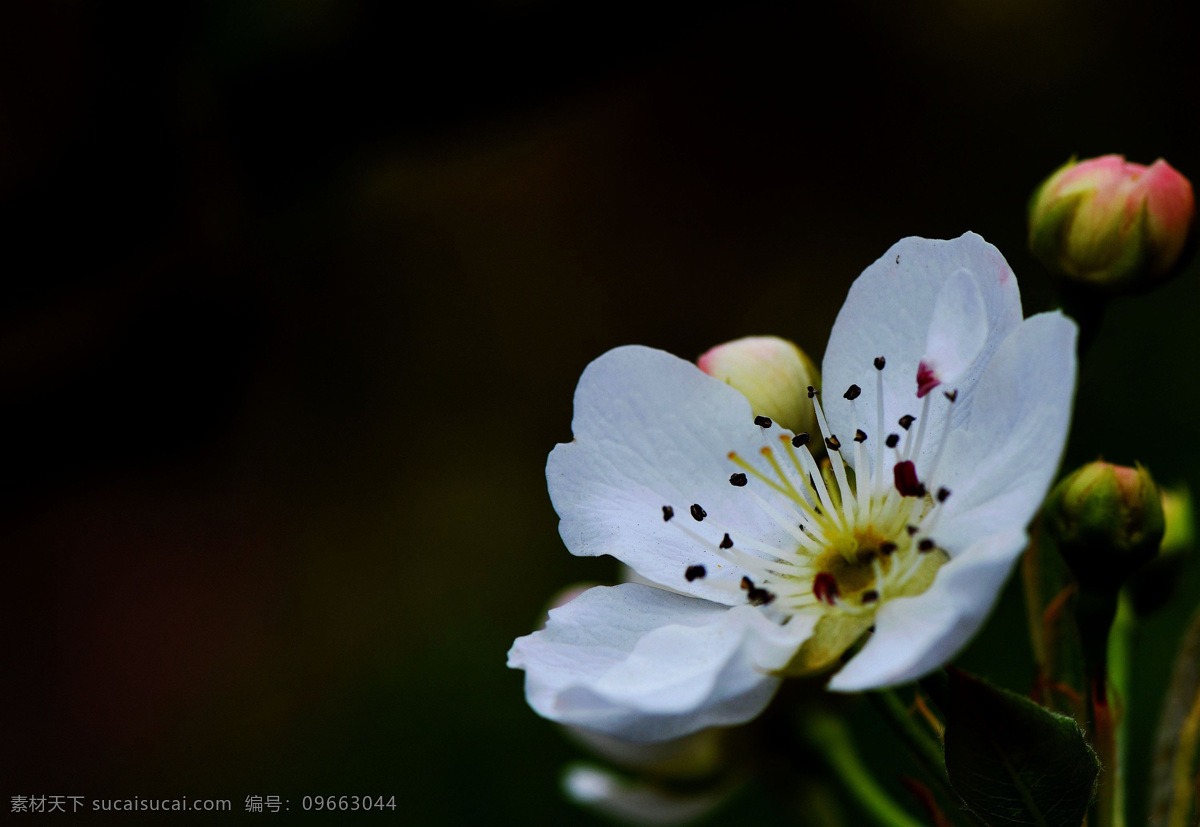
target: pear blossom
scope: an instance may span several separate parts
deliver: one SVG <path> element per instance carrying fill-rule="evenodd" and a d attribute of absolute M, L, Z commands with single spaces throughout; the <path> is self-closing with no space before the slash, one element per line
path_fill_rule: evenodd
<path fill-rule="evenodd" d="M 636 571 L 645 582 L 592 588 L 552 611 L 546 627 L 513 643 L 508 664 L 526 671 L 526 699 L 538 713 L 554 721 L 640 742 L 677 738 L 704 728 L 744 723 L 762 711 L 785 676 L 834 671 L 828 688 L 845 693 L 911 682 L 953 659 L 981 626 L 1027 540 L 1026 530 L 1056 472 L 1068 429 L 1076 376 L 1075 323 L 1055 311 L 1023 319 L 1016 279 L 1001 254 L 975 234 L 950 241 L 902 239 L 855 281 L 832 329 L 821 370 L 826 391 L 806 390 L 819 431 L 792 433 L 753 409 L 745 396 L 686 361 L 646 346 L 626 346 L 605 353 L 586 368 L 575 392 L 572 442 L 555 447 L 547 463 L 548 486 L 567 549 L 578 556 L 613 555 Z M 829 456 L 819 464 L 809 447 L 823 442 Z"/>

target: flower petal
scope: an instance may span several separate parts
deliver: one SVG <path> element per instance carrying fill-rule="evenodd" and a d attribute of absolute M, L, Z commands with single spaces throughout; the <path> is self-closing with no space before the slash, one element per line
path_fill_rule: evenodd
<path fill-rule="evenodd" d="M 976 387 L 975 403 L 965 429 L 953 433 L 947 443 L 940 476 L 951 493 L 935 531 L 938 544 L 951 551 L 967 547 L 985 535 L 1027 525 L 1040 505 L 1059 465 L 1069 427 L 1076 375 L 1076 324 L 1059 312 L 1038 314 L 1025 321 L 999 348 Z"/>
<path fill-rule="evenodd" d="M 943 286 L 934 307 L 923 358 L 918 366 L 918 376 L 925 372 L 937 385 L 955 383 L 972 364 L 987 342 L 988 324 L 983 299 L 975 279 L 969 271 L 959 269 Z M 918 378 L 918 397 L 933 389 Z"/>
<path fill-rule="evenodd" d="M 559 531 L 569 551 L 580 556 L 613 555 L 656 583 L 707 599 L 736 605 L 746 599 L 736 585 L 745 572 L 713 552 L 727 531 L 753 539 L 791 553 L 796 542 L 758 506 L 751 492 L 730 485 L 729 477 L 739 469 L 727 458 L 731 450 L 750 457 L 788 432 L 778 427 L 759 428 L 745 396 L 691 364 L 664 352 L 636 345 L 611 350 L 586 367 L 575 394 L 574 442 L 555 446 L 546 465 L 550 496 L 561 519 Z M 688 581 L 684 572 L 692 565 L 704 565 L 706 576 Z M 696 521 L 688 510 L 698 503 L 707 517 Z M 674 524 L 663 521 L 663 505 L 674 508 Z"/>
<path fill-rule="evenodd" d="M 668 792 L 648 782 L 624 779 L 616 774 L 594 765 L 579 763 L 568 766 L 563 778 L 563 787 L 569 798 L 621 822 L 652 825 L 672 825 L 692 822 L 715 809 L 730 797 L 737 787 L 729 784 L 690 793 Z"/>
<path fill-rule="evenodd" d="M 860 651 L 830 681 L 829 688 L 835 691 L 850 692 L 884 688 L 913 681 L 942 666 L 960 652 L 983 624 L 1014 564 L 1027 542 L 1025 531 L 1017 529 L 987 537 L 945 564 L 928 590 L 916 596 L 892 598 L 879 607 L 875 619 L 876 631 Z"/>
<path fill-rule="evenodd" d="M 876 421 L 877 401 L 874 360 L 882 355 L 887 361 L 883 373 L 885 428 L 894 429 L 899 416 L 921 414 L 916 396 L 919 367 L 931 343 L 944 359 L 957 348 L 975 353 L 970 367 L 961 368 L 952 388 L 960 392 L 952 408 L 955 426 L 964 421 L 972 405 L 972 392 L 985 364 L 998 346 L 1022 321 L 1020 298 L 1015 278 L 1000 252 L 971 232 L 948 242 L 909 237 L 900 241 L 859 276 L 852 286 L 832 330 L 823 365 L 825 411 L 834 432 L 854 433 L 851 405 L 840 398 L 843 389 L 857 383 L 864 391 L 856 404 L 863 426 L 869 429 Z M 963 273 L 969 273 L 977 289 L 988 336 L 981 347 L 971 340 L 972 330 L 948 325 L 940 335 L 934 330 L 939 298 L 949 282 L 959 280 L 959 290 L 952 286 L 943 303 L 948 310 L 955 295 L 961 298 Z M 922 453 L 917 463 L 919 469 L 932 458 L 950 405 L 934 405 Z M 969 291 L 963 301 L 975 301 Z M 844 457 L 854 463 L 850 451 Z"/>
<path fill-rule="evenodd" d="M 783 668 L 812 628 L 798 617 L 783 627 L 768 619 L 761 610 L 745 605 L 732 608 L 647 586 L 624 584 L 590 589 L 566 605 L 552 610 L 547 628 L 518 639 L 509 653 L 509 667 L 526 669 L 526 698 L 540 715 L 565 724 L 589 728 L 633 741 L 656 741 L 679 737 L 706 727 L 738 724 L 757 716 L 773 695 L 780 681 L 768 672 Z"/>

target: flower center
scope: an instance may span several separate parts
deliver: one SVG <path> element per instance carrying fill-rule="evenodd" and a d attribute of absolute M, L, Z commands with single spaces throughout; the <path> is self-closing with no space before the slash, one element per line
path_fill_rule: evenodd
<path fill-rule="evenodd" d="M 856 401 L 863 391 L 854 384 L 842 395 L 852 405 L 854 434 L 849 446 L 829 428 L 817 390 L 808 388 L 828 457 L 818 461 L 810 449 L 810 434 L 780 435 L 775 446 L 767 435 L 774 424 L 764 416 L 754 418 L 764 434 L 764 446 L 753 460 L 733 452 L 727 456 L 740 469 L 729 477 L 790 539 L 781 545 L 725 529 L 697 503 L 690 507 L 691 518 L 722 534 L 715 544 L 687 525 L 678 526 L 710 550 L 747 572 L 740 584 L 747 600 L 757 605 L 772 604 L 787 615 L 804 610 L 872 617 L 880 602 L 891 597 L 919 594 L 929 587 L 938 568 L 950 558 L 932 537 L 949 490 L 934 484 L 947 433 L 949 417 L 932 460 L 919 475 L 918 466 L 934 396 L 919 375 L 914 400 L 920 399 L 918 416 L 905 412 L 896 422 L 900 430 L 886 435 L 882 373 L 887 361 L 882 357 L 873 360 L 876 373 L 876 439 L 872 440 L 860 426 Z M 705 566 L 693 564 L 684 573 L 689 581 L 706 576 Z M 842 459 L 845 450 L 853 450 L 853 468 Z M 940 394 L 953 406 L 957 391 Z M 666 505 L 663 518 L 670 521 L 675 511 Z M 866 458 L 874 448 L 874 471 Z"/>

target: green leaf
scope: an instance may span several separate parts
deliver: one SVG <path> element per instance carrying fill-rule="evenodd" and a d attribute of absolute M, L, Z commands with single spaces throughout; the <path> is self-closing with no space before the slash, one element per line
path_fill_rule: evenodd
<path fill-rule="evenodd" d="M 956 670 L 951 669 L 945 731 L 945 756 L 949 781 L 968 807 L 991 827 L 1080 827 L 1092 798 L 1100 768 L 1099 762 L 1074 719 L 1051 712 L 1023 697 Z"/>

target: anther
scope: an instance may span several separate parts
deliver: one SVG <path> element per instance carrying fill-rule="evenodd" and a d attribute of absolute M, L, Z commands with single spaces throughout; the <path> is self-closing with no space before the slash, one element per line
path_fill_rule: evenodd
<path fill-rule="evenodd" d="M 925 538 L 918 543 L 918 548 L 919 552 L 924 553 L 931 551 L 935 548 L 935 544 L 933 540 L 928 538 Z"/>
<path fill-rule="evenodd" d="M 898 546 L 895 542 L 887 541 L 880 546 L 880 553 L 886 557 L 895 552 L 898 548 Z"/>
<path fill-rule="evenodd" d="M 938 489 L 936 497 L 939 503 L 944 503 L 951 493 L 949 489 L 944 487 Z"/>
<path fill-rule="evenodd" d="M 919 527 L 915 525 L 906 525 L 906 531 L 909 536 L 914 536 L 919 532 Z"/>
<path fill-rule="evenodd" d="M 761 587 L 755 587 L 748 590 L 747 598 L 749 603 L 754 606 L 761 606 L 770 604 L 775 598 L 775 594 Z"/>
<path fill-rule="evenodd" d="M 916 420 L 916 417 L 907 414 L 899 419 L 898 424 L 907 431 Z"/>
<path fill-rule="evenodd" d="M 861 394 L 861 388 L 856 384 L 851 384 L 844 394 L 844 398 L 851 401 L 857 399 Z"/>
<path fill-rule="evenodd" d="M 685 573 L 685 578 L 689 583 L 697 579 L 703 579 L 706 575 L 706 568 L 702 565 L 691 565 L 686 568 Z"/>
<path fill-rule="evenodd" d="M 753 581 L 747 576 L 743 576 L 740 582 L 740 586 L 742 590 L 749 590 L 754 588 Z"/>
<path fill-rule="evenodd" d="M 731 475 L 729 479 L 730 484 L 736 487 L 743 487 L 747 485 L 748 481 L 746 474 L 740 472 L 736 472 Z"/>
<path fill-rule="evenodd" d="M 944 392 L 944 396 L 952 403 L 956 402 L 958 395 L 958 390 L 956 389 L 952 391 Z"/>
<path fill-rule="evenodd" d="M 791 441 L 794 447 L 799 448 L 808 444 L 810 440 L 810 435 L 806 432 L 801 432 L 793 437 Z"/>
<path fill-rule="evenodd" d="M 840 450 L 841 445 L 836 435 L 831 435 L 825 439 L 826 446 L 831 450 L 837 451 Z"/>
<path fill-rule="evenodd" d="M 893 433 L 888 435 L 885 442 L 888 448 L 895 448 L 898 444 L 900 438 L 898 434 Z"/>
<path fill-rule="evenodd" d="M 854 441 L 860 443 L 867 441 L 867 435 L 862 429 L 858 429 L 855 436 Z"/>
<path fill-rule="evenodd" d="M 673 517 L 675 512 L 672 506 L 668 505 L 664 505 L 662 508 L 663 518 L 664 522 L 669 522 Z"/>
<path fill-rule="evenodd" d="M 822 572 L 816 575 L 813 585 L 813 594 L 819 601 L 832 606 L 836 601 L 839 595 L 839 588 L 836 580 L 833 575 L 826 572 Z"/>
<path fill-rule="evenodd" d="M 758 415 L 754 419 L 755 424 L 764 429 L 770 428 L 773 424 L 770 418 L 762 415 Z"/>
<path fill-rule="evenodd" d="M 732 548 L 734 544 L 729 534 L 725 533 L 722 540 L 719 545 L 719 548 L 723 549 L 727 549 Z"/>
<path fill-rule="evenodd" d="M 878 370 L 883 370 L 886 364 L 886 359 L 882 356 L 874 358 L 874 367 Z"/>
<path fill-rule="evenodd" d="M 814 386 L 810 385 L 807 388 L 808 398 L 811 399 L 815 397 L 818 393 Z"/>
<path fill-rule="evenodd" d="M 707 515 L 706 511 L 698 504 L 693 504 L 690 508 L 691 516 L 698 522 L 703 520 Z"/>
<path fill-rule="evenodd" d="M 879 595 L 878 591 L 872 589 L 864 592 L 861 597 L 861 602 L 864 604 L 874 603 L 879 599 Z"/>
<path fill-rule="evenodd" d="M 925 487 L 918 479 L 914 464 L 910 459 L 895 464 L 894 469 L 894 484 L 898 492 L 903 496 L 922 497 L 925 493 Z"/>

